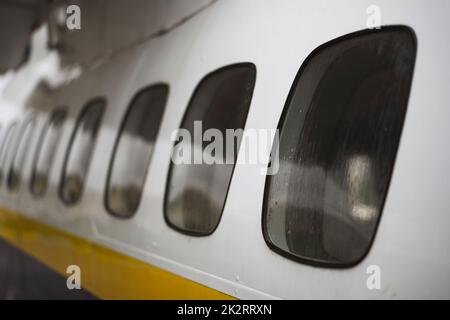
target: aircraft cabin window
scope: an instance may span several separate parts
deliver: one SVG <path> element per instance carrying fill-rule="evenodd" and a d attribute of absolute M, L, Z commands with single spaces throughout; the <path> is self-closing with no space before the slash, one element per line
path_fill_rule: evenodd
<path fill-rule="evenodd" d="M 229 150 L 214 155 L 216 161 L 195 161 L 195 153 L 202 155 L 211 142 L 199 142 L 195 137 L 198 126 L 201 120 L 201 131 L 202 137 L 210 129 L 219 131 L 225 145 L 226 129 L 236 130 L 244 128 L 254 88 L 256 75 L 256 67 L 250 63 L 242 63 L 224 67 L 205 76 L 198 85 L 192 96 L 181 124 L 180 129 L 188 131 L 191 139 L 185 142 L 185 137 L 180 137 L 174 147 L 174 151 L 181 146 L 187 146 L 191 158 L 174 162 L 173 157 L 170 165 L 164 204 L 165 217 L 168 224 L 179 231 L 190 235 L 203 236 L 211 234 L 218 226 L 225 204 L 240 144 L 240 140 L 234 144 L 233 157 L 230 162 L 227 156 Z"/>
<path fill-rule="evenodd" d="M 18 140 L 18 144 L 14 152 L 13 158 L 8 174 L 7 183 L 9 190 L 16 190 L 19 188 L 21 181 L 21 177 L 27 153 L 29 149 L 32 135 L 34 127 L 34 118 L 27 118 L 24 123 L 22 131 L 20 136 Z"/>
<path fill-rule="evenodd" d="M 8 157 L 10 154 L 12 147 L 12 142 L 13 138 L 17 125 L 16 123 L 12 123 L 8 128 L 5 133 L 0 151 L 0 185 L 2 184 L 7 164 Z"/>
<path fill-rule="evenodd" d="M 415 60 L 416 48 L 415 36 L 410 28 L 397 26 L 370 31 L 362 31 L 336 39 L 314 50 L 301 67 L 287 100 L 279 126 L 280 131 L 279 150 L 279 170 L 276 175 L 267 176 L 263 214 L 263 231 L 265 239 L 271 248 L 291 258 L 307 263 L 325 266 L 345 267 L 358 263 L 367 253 L 374 237 L 387 192 L 394 164 L 407 106 Z"/>
<path fill-rule="evenodd" d="M 33 166 L 31 181 L 31 191 L 34 196 L 41 197 L 44 195 L 48 187 L 48 176 L 53 163 L 62 129 L 67 113 L 65 109 L 57 109 L 51 113 L 49 121 L 43 129 L 40 138 L 36 151 Z"/>
<path fill-rule="evenodd" d="M 69 145 L 64 164 L 61 184 L 60 189 L 60 196 L 62 201 L 68 205 L 72 205 L 79 201 L 84 187 L 84 183 L 90 163 L 95 144 L 96 139 L 105 107 L 106 103 L 104 99 L 97 98 L 88 103 L 81 112 L 74 129 Z"/>
<path fill-rule="evenodd" d="M 112 160 L 109 170 L 105 196 L 105 206 L 109 213 L 117 217 L 124 218 L 129 218 L 133 216 L 137 210 L 140 202 L 147 172 L 151 159 L 168 96 L 169 88 L 167 84 L 158 84 L 146 88 L 138 92 L 132 100 L 121 125 L 114 149 Z"/>

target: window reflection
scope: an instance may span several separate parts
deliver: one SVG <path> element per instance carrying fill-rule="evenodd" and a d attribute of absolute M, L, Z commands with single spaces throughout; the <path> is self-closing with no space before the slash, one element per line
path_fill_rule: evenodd
<path fill-rule="evenodd" d="M 29 117 L 25 122 L 21 136 L 19 138 L 19 144 L 15 150 L 15 155 L 13 155 L 13 159 L 8 176 L 8 188 L 11 190 L 17 190 L 21 182 L 25 160 L 29 150 L 30 146 L 31 138 L 33 133 L 34 127 L 34 119 Z"/>
<path fill-rule="evenodd" d="M 361 259 L 369 249 L 382 209 L 394 163 L 407 105 L 415 57 L 415 37 L 407 27 L 392 27 L 377 31 L 362 32 L 324 45 L 314 52 L 301 69 L 301 73 L 293 87 L 280 126 L 280 166 L 278 174 L 267 178 L 263 219 L 264 236 L 271 246 L 305 262 L 332 265 L 351 265 Z"/>
<path fill-rule="evenodd" d="M 233 163 L 226 163 L 226 154 L 216 154 L 216 157 L 223 157 L 222 163 L 207 163 L 195 164 L 171 163 L 165 202 L 165 214 L 169 224 L 181 231 L 195 235 L 206 235 L 212 233 L 219 223 L 225 203 L 239 146 L 236 142 Z M 256 70 L 254 65 L 249 63 L 244 63 L 224 67 L 206 76 L 197 87 L 192 97 L 181 125 L 181 129 L 186 129 L 194 138 L 195 122 L 201 121 L 203 135 L 207 130 L 214 129 L 220 131 L 222 137 L 226 137 L 226 129 L 232 129 L 236 130 L 244 128 L 256 78 Z M 193 159 L 196 152 L 200 157 L 210 141 L 203 141 L 202 144 L 195 144 L 188 150 L 193 150 L 191 155 Z M 178 143 L 183 144 L 190 143 L 182 140 Z"/>
<path fill-rule="evenodd" d="M 42 131 L 36 151 L 33 167 L 31 183 L 31 190 L 32 194 L 39 197 L 44 195 L 48 187 L 48 178 L 49 172 L 52 167 L 58 144 L 61 135 L 62 127 L 66 117 L 66 110 L 59 109 L 52 112 L 49 121 Z"/>
<path fill-rule="evenodd" d="M 60 195 L 63 202 L 69 205 L 74 204 L 80 199 L 84 185 L 85 180 L 90 163 L 97 135 L 99 129 L 105 106 L 105 99 L 95 99 L 87 104 L 80 115 L 75 126 L 64 165 L 63 170 L 62 181 L 60 189 Z"/>
<path fill-rule="evenodd" d="M 12 142 L 15 131 L 17 126 L 15 122 L 8 127 L 8 128 L 5 133 L 0 151 L 0 186 L 2 183 L 4 178 L 5 172 L 7 169 L 6 167 L 8 158 L 11 152 L 12 146 Z"/>
<path fill-rule="evenodd" d="M 134 97 L 123 121 L 120 132 L 118 136 L 108 179 L 106 195 L 106 206 L 109 212 L 117 217 L 127 218 L 131 217 L 136 211 L 139 205 L 147 171 L 150 162 L 166 103 L 168 92 L 168 86 L 164 84 L 160 84 L 152 86 L 141 91 Z"/>

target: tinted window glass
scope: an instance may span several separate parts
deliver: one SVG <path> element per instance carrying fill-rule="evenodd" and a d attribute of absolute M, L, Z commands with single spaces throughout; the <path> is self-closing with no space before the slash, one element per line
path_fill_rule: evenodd
<path fill-rule="evenodd" d="M 10 155 L 12 147 L 12 142 L 13 138 L 17 125 L 14 123 L 10 125 L 10 126 L 6 131 L 3 140 L 2 145 L 0 151 L 0 185 L 3 181 L 3 179 L 7 169 L 6 167 L 9 154 Z"/>
<path fill-rule="evenodd" d="M 17 190 L 19 186 L 21 181 L 21 177 L 26 156 L 29 149 L 34 126 L 34 119 L 30 118 L 25 120 L 22 130 L 21 135 L 19 138 L 19 143 L 14 152 L 13 159 L 11 166 L 9 171 L 7 184 L 10 190 Z"/>
<path fill-rule="evenodd" d="M 101 99 L 96 99 L 89 103 L 83 110 L 78 119 L 70 142 L 63 169 L 62 180 L 60 191 L 61 199 L 67 204 L 74 204 L 80 199 L 82 192 L 86 175 L 88 170 L 97 135 L 100 125 L 105 106 L 105 100 Z"/>
<path fill-rule="evenodd" d="M 310 263 L 341 266 L 352 265 L 362 259 L 369 249 L 381 212 L 392 172 L 406 110 L 414 65 L 416 48 L 414 35 L 410 29 L 403 27 L 391 27 L 376 31 L 367 31 L 354 34 L 333 41 L 315 50 L 303 65 L 291 90 L 280 125 L 280 142 L 279 146 L 280 166 L 278 174 L 267 177 L 263 218 L 264 234 L 267 242 L 273 247 L 289 256 Z"/>
<path fill-rule="evenodd" d="M 224 152 L 222 162 L 208 163 L 177 163 L 171 162 L 165 200 L 165 215 L 169 224 L 180 231 L 194 235 L 206 235 L 212 233 L 218 224 L 223 210 L 234 167 L 235 161 L 226 161 Z M 256 71 L 253 64 L 236 64 L 218 70 L 206 76 L 197 87 L 192 97 L 180 127 L 187 130 L 194 138 L 194 122 L 201 121 L 201 135 L 209 129 L 218 129 L 223 137 L 226 137 L 226 129 L 243 129 L 244 127 L 255 83 Z M 202 145 L 192 144 L 192 157 L 198 149 L 203 152 L 209 143 L 203 141 Z M 178 143 L 184 143 L 191 144 L 191 141 L 184 141 L 180 139 Z M 237 159 L 237 151 L 233 160 Z M 236 148 L 239 149 L 239 141 Z"/>
<path fill-rule="evenodd" d="M 169 86 L 162 84 L 152 86 L 141 91 L 134 97 L 129 107 L 122 124 L 117 140 L 109 172 L 105 201 L 106 207 L 110 213 L 118 217 L 127 218 L 131 217 L 136 211 L 139 205 L 147 171 L 150 162 L 167 99 Z"/>
<path fill-rule="evenodd" d="M 36 196 L 43 196 L 47 190 L 48 184 L 48 178 L 49 172 L 53 164 L 54 157 L 56 153 L 57 147 L 61 134 L 63 124 L 66 117 L 66 111 L 60 109 L 54 111 L 51 115 L 48 123 L 42 131 L 36 151 L 33 167 L 31 183 L 31 192 Z"/>

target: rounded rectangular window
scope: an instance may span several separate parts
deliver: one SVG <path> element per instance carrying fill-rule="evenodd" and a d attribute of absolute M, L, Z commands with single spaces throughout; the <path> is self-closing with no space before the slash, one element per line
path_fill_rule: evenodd
<path fill-rule="evenodd" d="M 67 113 L 65 109 L 57 109 L 51 113 L 49 121 L 43 129 L 37 147 L 33 165 L 30 189 L 32 194 L 38 197 L 42 197 L 48 189 L 48 176 L 54 160 L 62 129 Z"/>
<path fill-rule="evenodd" d="M 128 218 L 132 217 L 138 208 L 148 169 L 164 111 L 168 95 L 169 87 L 165 84 L 157 84 L 140 91 L 135 96 L 132 100 L 120 128 L 119 134 L 117 138 L 109 171 L 105 197 L 105 205 L 108 211 L 113 215 L 122 218 Z"/>
<path fill-rule="evenodd" d="M 77 121 L 71 138 L 63 167 L 62 179 L 60 187 L 60 197 L 63 202 L 68 205 L 72 205 L 78 202 L 81 197 L 84 186 L 84 182 L 88 171 L 98 131 L 100 126 L 106 103 L 104 99 L 97 98 L 88 103 L 82 111 Z"/>
<path fill-rule="evenodd" d="M 7 170 L 6 165 L 7 167 L 7 161 L 10 154 L 12 150 L 13 145 L 12 141 L 14 136 L 17 125 L 18 124 L 14 123 L 9 126 L 5 132 L 2 144 L 0 151 L 0 185 L 3 183 L 4 177 Z"/>
<path fill-rule="evenodd" d="M 367 254 L 374 237 L 388 189 L 405 116 L 415 62 L 416 42 L 412 30 L 406 27 L 396 26 L 370 31 L 362 31 L 331 41 L 313 51 L 301 67 L 287 100 L 279 126 L 280 131 L 279 150 L 279 170 L 276 175 L 267 176 L 263 212 L 263 231 L 266 242 L 275 250 L 291 258 L 311 264 L 342 267 L 356 264 Z"/>
<path fill-rule="evenodd" d="M 20 136 L 18 139 L 19 144 L 17 146 L 12 157 L 12 160 L 8 174 L 7 183 L 9 190 L 16 190 L 19 188 L 21 181 L 21 177 L 27 153 L 29 149 L 34 127 L 34 118 L 27 118 L 24 122 Z"/>
<path fill-rule="evenodd" d="M 170 226 L 186 234 L 201 236 L 211 234 L 218 226 L 224 207 L 242 136 L 254 88 L 256 75 L 256 67 L 250 63 L 242 63 L 224 67 L 209 74 L 201 80 L 193 94 L 182 121 L 177 142 L 174 147 L 168 177 L 164 206 L 166 220 Z M 228 148 L 230 141 L 225 141 L 227 136 L 227 130 L 236 133 L 237 141 L 233 138 L 233 148 Z M 214 144 L 218 143 L 222 151 L 211 151 L 210 143 Z M 206 161 L 202 156 L 210 151 L 214 161 Z M 191 156 L 187 159 L 174 161 L 174 157 L 184 157 L 187 153 Z M 199 155 L 203 158 L 200 162 L 195 159 Z M 229 156 L 231 149 L 233 155 L 231 161 Z"/>

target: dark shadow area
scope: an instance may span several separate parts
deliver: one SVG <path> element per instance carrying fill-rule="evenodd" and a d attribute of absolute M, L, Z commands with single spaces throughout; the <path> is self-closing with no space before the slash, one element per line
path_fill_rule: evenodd
<path fill-rule="evenodd" d="M 0 238 L 0 299 L 5 300 L 35 300 L 39 299 L 80 300 L 92 300 L 97 298 L 87 291 L 83 289 L 77 290 L 69 290 L 66 285 L 66 279 L 59 274 L 22 251 L 14 247 Z"/>

